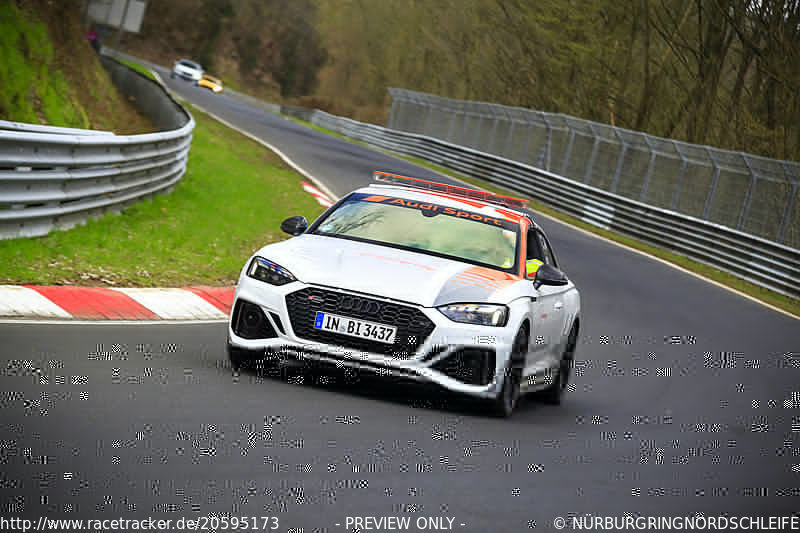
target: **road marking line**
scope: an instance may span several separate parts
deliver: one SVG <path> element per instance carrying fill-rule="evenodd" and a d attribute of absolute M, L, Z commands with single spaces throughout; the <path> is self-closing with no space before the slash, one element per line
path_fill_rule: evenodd
<path fill-rule="evenodd" d="M 763 301 L 757 298 L 717 281 L 687 269 L 677 264 L 649 253 L 594 233 L 554 217 L 531 208 L 537 215 L 542 216 L 592 237 L 593 237 L 656 261 L 706 282 L 720 288 L 792 318 L 800 320 L 800 316 L 796 316 L 790 312 Z"/>
<path fill-rule="evenodd" d="M 276 147 L 260 138 L 236 126 L 222 118 L 200 106 L 192 102 L 191 105 L 228 127 L 264 146 L 276 153 L 283 161 L 312 182 L 331 199 L 335 201 L 339 198 L 329 190 L 325 184 L 310 173 L 301 167 Z"/>

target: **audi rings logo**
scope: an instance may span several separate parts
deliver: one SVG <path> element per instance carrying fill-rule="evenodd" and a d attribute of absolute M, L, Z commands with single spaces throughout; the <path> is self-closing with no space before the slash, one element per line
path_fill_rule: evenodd
<path fill-rule="evenodd" d="M 379 302 L 348 296 L 344 296 L 341 300 L 339 306 L 339 310 L 345 312 L 349 311 L 355 313 L 361 313 L 369 315 L 376 315 L 381 311 L 381 306 Z"/>

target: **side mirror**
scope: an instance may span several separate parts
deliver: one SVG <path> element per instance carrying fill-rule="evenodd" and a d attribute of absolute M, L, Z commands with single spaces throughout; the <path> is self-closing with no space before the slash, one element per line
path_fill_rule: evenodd
<path fill-rule="evenodd" d="M 302 234 L 308 228 L 308 222 L 306 218 L 302 216 L 294 216 L 286 219 L 282 222 L 280 227 L 282 231 L 291 235 L 296 236 Z"/>
<path fill-rule="evenodd" d="M 536 273 L 536 276 L 534 280 L 534 286 L 537 290 L 542 285 L 558 286 L 567 285 L 568 280 L 564 273 L 558 269 L 548 264 L 542 264 Z"/>

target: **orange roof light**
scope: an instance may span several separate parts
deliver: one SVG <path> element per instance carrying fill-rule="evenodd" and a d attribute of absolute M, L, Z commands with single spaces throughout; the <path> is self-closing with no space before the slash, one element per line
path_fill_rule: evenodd
<path fill-rule="evenodd" d="M 374 171 L 373 177 L 377 181 L 440 192 L 461 197 L 484 201 L 488 203 L 503 205 L 507 207 L 516 208 L 528 208 L 529 200 L 500 195 L 488 192 L 425 180 L 378 171 Z"/>

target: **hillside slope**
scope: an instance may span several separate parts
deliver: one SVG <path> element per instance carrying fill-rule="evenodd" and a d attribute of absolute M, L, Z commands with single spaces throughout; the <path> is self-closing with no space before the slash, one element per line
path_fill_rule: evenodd
<path fill-rule="evenodd" d="M 48 2 L 44 0 L 30 0 L 23 2 L 0 2 L 0 119 L 38 124 L 112 131 L 118 134 L 131 134 L 155 131 L 152 123 L 142 115 L 116 89 L 88 43 L 75 4 L 71 2 Z"/>

